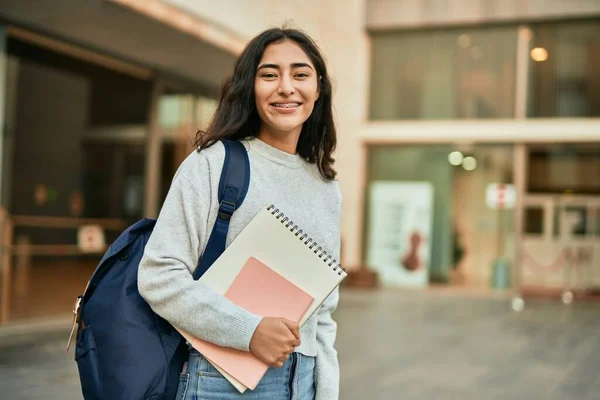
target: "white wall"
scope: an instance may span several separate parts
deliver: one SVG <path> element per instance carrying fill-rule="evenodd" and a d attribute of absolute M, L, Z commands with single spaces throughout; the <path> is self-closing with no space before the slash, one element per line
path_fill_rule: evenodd
<path fill-rule="evenodd" d="M 467 24 L 479 24 L 488 22 L 523 21 L 543 20 L 559 18 L 578 18 L 596 16 L 600 15 L 600 1 L 596 0 L 367 0 L 367 26 L 371 29 L 406 28 L 441 25 L 445 26 Z"/>
<path fill-rule="evenodd" d="M 165 2 L 191 13 L 203 19 L 212 21 L 249 39 L 263 30 L 293 20 L 295 27 L 302 29 L 312 36 L 325 54 L 335 85 L 334 105 L 336 113 L 338 130 L 338 149 L 336 155 L 336 162 L 344 203 L 342 226 L 343 253 L 342 262 L 346 268 L 351 269 L 358 267 L 361 261 L 361 246 L 365 159 L 360 139 L 360 129 L 366 119 L 369 52 L 367 36 L 364 29 L 365 23 L 365 0 L 305 0 L 301 2 L 276 0 L 222 0 L 217 2 L 206 0 L 164 0 Z"/>

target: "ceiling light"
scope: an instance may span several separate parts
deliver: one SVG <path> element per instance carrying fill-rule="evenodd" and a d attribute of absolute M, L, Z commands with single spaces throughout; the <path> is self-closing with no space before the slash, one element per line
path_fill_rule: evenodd
<path fill-rule="evenodd" d="M 470 156 L 466 157 L 465 157 L 462 163 L 463 168 L 468 171 L 472 171 L 476 169 L 477 165 L 477 161 L 474 157 Z"/>
<path fill-rule="evenodd" d="M 448 160 L 450 164 L 456 166 L 460 165 L 463 161 L 464 157 L 463 154 L 459 151 L 452 151 L 448 156 Z"/>
<path fill-rule="evenodd" d="M 471 46 L 472 42 L 472 41 L 469 35 L 463 34 L 461 34 L 457 39 L 457 44 L 464 48 Z"/>
<path fill-rule="evenodd" d="M 538 62 L 542 62 L 547 60 L 548 58 L 548 52 L 545 48 L 541 47 L 537 47 L 533 49 L 532 49 L 530 53 L 531 58 L 535 61 Z"/>

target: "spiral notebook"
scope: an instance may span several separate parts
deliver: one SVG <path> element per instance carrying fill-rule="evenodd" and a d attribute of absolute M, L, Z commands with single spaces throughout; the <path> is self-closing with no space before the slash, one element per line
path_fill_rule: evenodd
<path fill-rule="evenodd" d="M 217 293 L 225 295 L 249 259 L 256 258 L 282 277 L 303 291 L 313 299 L 299 321 L 301 327 L 336 288 L 346 276 L 339 263 L 320 246 L 312 238 L 275 206 L 270 205 L 259 212 L 200 279 L 204 283 Z M 241 393 L 248 388 L 221 366 L 218 361 L 205 356 Z M 188 341 L 193 342 L 187 333 L 181 332 Z"/>
<path fill-rule="evenodd" d="M 250 257 L 224 296 L 240 306 L 255 314 L 267 317 L 282 317 L 296 322 L 300 320 L 314 299 L 309 295 L 256 258 Z M 256 358 L 251 353 L 223 347 L 198 339 L 194 339 L 190 342 L 193 347 L 218 366 L 246 387 L 254 389 L 268 369 L 268 365 Z"/>

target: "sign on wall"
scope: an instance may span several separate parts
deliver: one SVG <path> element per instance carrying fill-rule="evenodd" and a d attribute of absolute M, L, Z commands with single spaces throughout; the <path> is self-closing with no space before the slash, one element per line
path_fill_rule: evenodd
<path fill-rule="evenodd" d="M 425 287 L 428 282 L 428 270 L 430 266 L 430 248 L 433 213 L 433 185 L 428 182 L 404 182 L 376 181 L 371 184 L 370 191 L 370 208 L 369 212 L 370 220 L 367 256 L 368 266 L 379 273 L 383 286 L 393 286 Z"/>
<path fill-rule="evenodd" d="M 514 209 L 516 202 L 516 189 L 514 185 L 511 184 L 495 183 L 493 184 L 489 184 L 486 189 L 486 203 L 489 208 L 494 209 Z"/>
<path fill-rule="evenodd" d="M 85 253 L 93 253 L 102 252 L 106 250 L 106 245 L 104 231 L 102 227 L 98 225 L 84 225 L 78 228 L 78 246 L 80 250 Z"/>

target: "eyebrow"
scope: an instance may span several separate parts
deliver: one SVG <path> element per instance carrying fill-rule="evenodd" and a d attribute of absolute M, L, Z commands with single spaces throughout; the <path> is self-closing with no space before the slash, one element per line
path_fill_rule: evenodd
<path fill-rule="evenodd" d="M 257 70 L 263 69 L 266 68 L 271 68 L 279 70 L 281 69 L 279 65 L 266 63 L 259 66 Z M 300 62 L 298 63 L 293 63 L 289 65 L 293 68 L 309 67 L 307 68 L 314 69 L 307 63 Z"/>

